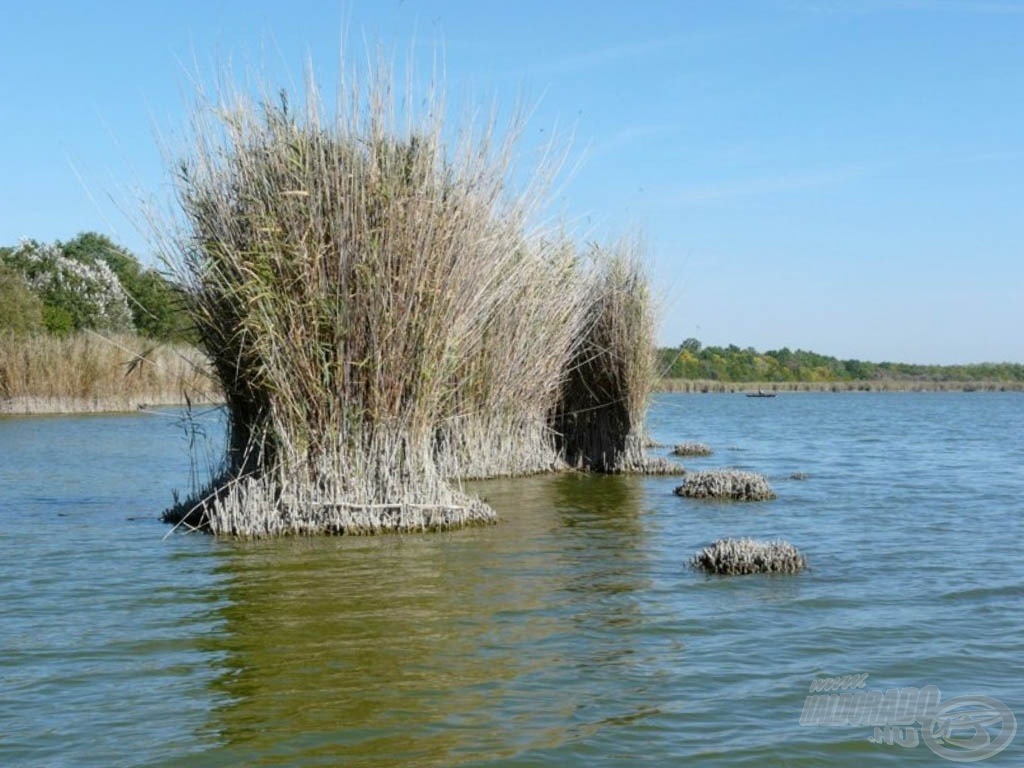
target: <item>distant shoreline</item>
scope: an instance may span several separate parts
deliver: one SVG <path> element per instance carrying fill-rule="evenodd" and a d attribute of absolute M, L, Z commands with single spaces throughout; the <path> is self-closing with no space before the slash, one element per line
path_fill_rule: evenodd
<path fill-rule="evenodd" d="M 742 383 L 698 380 L 661 379 L 655 387 L 655 393 L 716 394 L 744 394 L 757 392 L 793 394 L 823 392 L 839 393 L 872 392 L 898 392 L 917 393 L 940 392 L 1024 392 L 1024 382 L 907 382 L 894 380 L 851 382 L 783 382 Z M 0 416 L 116 414 L 143 411 L 153 408 L 187 406 L 187 402 L 180 397 L 160 398 L 144 398 L 117 396 L 74 398 L 21 396 L 12 398 L 0 398 Z M 191 404 L 207 406 L 220 404 L 219 399 L 200 396 L 192 399 Z"/>
<path fill-rule="evenodd" d="M 759 390 L 772 393 L 827 392 L 982 392 L 1024 391 L 1024 381 L 939 381 L 888 379 L 848 381 L 794 382 L 725 382 L 714 380 L 680 379 L 663 379 L 659 380 L 655 387 L 655 392 L 669 392 L 698 394 L 731 393 L 754 393 Z"/>

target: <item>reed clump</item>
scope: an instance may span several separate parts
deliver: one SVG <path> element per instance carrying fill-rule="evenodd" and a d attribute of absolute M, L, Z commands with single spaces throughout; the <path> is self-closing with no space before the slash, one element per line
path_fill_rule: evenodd
<path fill-rule="evenodd" d="M 672 451 L 672 455 L 683 457 L 704 457 L 713 455 L 713 451 L 708 445 L 698 442 L 686 442 L 675 445 Z"/>
<path fill-rule="evenodd" d="M 389 79 L 382 69 L 364 89 L 354 84 L 338 98 L 339 112 L 326 118 L 312 86 L 299 112 L 285 98 L 226 102 L 196 115 L 195 143 L 177 178 L 185 225 L 168 240 L 168 259 L 179 265 L 194 322 L 221 384 L 230 414 L 226 472 L 207 489 L 165 513 L 165 518 L 212 532 L 245 536 L 433 530 L 494 521 L 494 510 L 457 488 L 458 479 L 525 474 L 575 466 L 610 472 L 643 464 L 640 430 L 645 402 L 653 382 L 653 330 L 645 281 L 633 254 L 609 248 L 582 255 L 566 237 L 533 232 L 527 225 L 537 190 L 512 195 L 506 181 L 514 131 L 502 143 L 491 128 L 448 149 L 437 103 L 426 110 L 430 117 L 399 127 Z M 595 446 L 565 427 L 573 410 L 607 408 L 604 442 Z M 572 396 L 590 375 L 600 379 L 600 397 Z"/>
<path fill-rule="evenodd" d="M 586 281 L 588 296 L 585 306 L 586 313 L 554 417 L 554 428 L 562 454 L 570 467 L 609 473 L 679 474 L 682 468 L 662 458 L 647 458 L 644 453 L 645 437 L 643 431 L 648 401 L 655 381 L 656 351 L 653 342 L 655 320 L 652 301 L 641 261 L 639 243 L 626 239 L 611 249 L 593 248 L 591 255 L 595 268 Z"/>
<path fill-rule="evenodd" d="M 689 473 L 682 485 L 678 486 L 673 492 L 677 495 L 690 498 L 743 501 L 758 501 L 775 499 L 775 494 L 766 477 L 758 473 L 735 469 L 715 469 Z"/>
<path fill-rule="evenodd" d="M 692 566 L 709 574 L 728 575 L 743 575 L 761 573 L 781 573 L 792 574 L 803 570 L 807 564 L 805 556 L 792 544 L 783 540 L 764 541 L 747 538 L 717 540 L 694 555 L 690 562 Z"/>

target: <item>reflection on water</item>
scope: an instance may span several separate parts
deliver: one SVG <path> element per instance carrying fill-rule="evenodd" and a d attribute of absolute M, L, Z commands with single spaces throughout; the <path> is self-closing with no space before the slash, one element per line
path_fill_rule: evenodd
<path fill-rule="evenodd" d="M 234 760 L 263 759 L 285 764 L 300 759 L 306 764 L 344 754 L 348 765 L 449 765 L 489 755 L 496 759 L 535 749 L 556 748 L 603 727 L 633 722 L 650 711 L 641 690 L 616 687 L 614 699 L 607 695 L 610 676 L 635 674 L 645 655 L 636 642 L 643 620 L 634 594 L 645 587 L 642 520 L 642 480 L 563 476 L 480 483 L 473 487 L 504 513 L 500 526 L 431 536 L 297 540 L 236 545 L 222 567 L 228 582 L 223 632 L 214 637 L 210 650 L 224 653 L 223 671 L 213 687 L 218 702 L 205 735 Z"/>

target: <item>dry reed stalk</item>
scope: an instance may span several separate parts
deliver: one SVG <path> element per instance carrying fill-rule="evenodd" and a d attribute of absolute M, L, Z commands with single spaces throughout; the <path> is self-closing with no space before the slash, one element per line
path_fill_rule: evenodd
<path fill-rule="evenodd" d="M 165 521 L 215 534 L 251 538 L 286 535 L 332 534 L 361 535 L 390 532 L 421 532 L 495 522 L 495 513 L 486 504 L 452 487 L 428 467 L 413 472 L 407 462 L 402 473 L 395 472 L 395 452 L 406 448 L 378 443 L 361 453 L 343 449 L 333 455 L 319 457 L 317 465 L 300 471 L 280 465 L 249 475 L 222 477 L 203 492 L 165 512 Z M 395 501 L 379 501 L 386 492 Z M 378 481 L 386 477 L 384 492 Z"/>
<path fill-rule="evenodd" d="M 478 347 L 463 359 L 456 374 L 458 384 L 445 408 L 446 414 L 438 429 L 439 462 L 461 478 L 480 478 L 507 475 L 524 475 L 564 468 L 549 417 L 557 403 L 568 366 L 578 344 L 588 296 L 585 282 L 580 275 L 574 249 L 563 240 L 541 239 L 534 244 L 535 253 L 523 252 L 523 270 L 512 273 L 498 302 L 493 305 Z"/>

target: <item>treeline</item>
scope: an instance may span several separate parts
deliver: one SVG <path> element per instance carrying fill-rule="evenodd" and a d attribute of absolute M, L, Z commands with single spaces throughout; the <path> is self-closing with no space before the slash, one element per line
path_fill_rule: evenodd
<path fill-rule="evenodd" d="M 85 232 L 66 242 L 41 243 L 34 240 L 25 240 L 14 246 L 0 247 L 0 334 L 22 336 L 44 333 L 66 336 L 85 330 L 113 333 L 132 333 L 163 341 L 190 341 L 190 323 L 184 310 L 183 295 L 177 285 L 153 269 L 147 268 L 130 252 L 101 234 Z"/>
<path fill-rule="evenodd" d="M 830 382 L 882 380 L 943 382 L 947 381 L 968 382 L 985 381 L 1024 382 L 1024 365 L 1013 363 L 990 363 L 963 365 L 919 365 L 886 362 L 876 363 L 857 360 L 843 360 L 812 352 L 785 348 L 760 352 L 750 347 L 742 348 L 732 344 L 727 347 L 704 346 L 697 339 L 689 338 L 678 347 L 659 348 L 660 371 L 664 378 L 732 382 Z"/>

